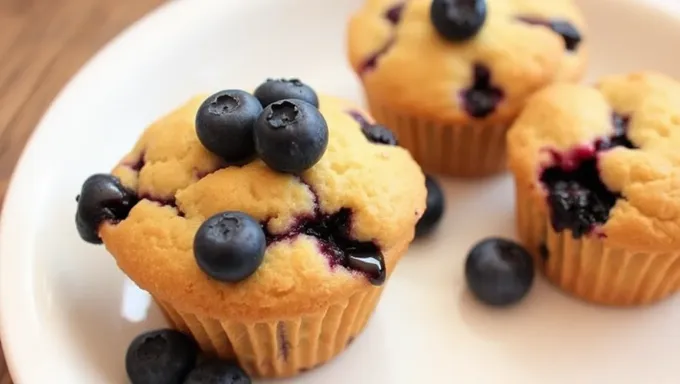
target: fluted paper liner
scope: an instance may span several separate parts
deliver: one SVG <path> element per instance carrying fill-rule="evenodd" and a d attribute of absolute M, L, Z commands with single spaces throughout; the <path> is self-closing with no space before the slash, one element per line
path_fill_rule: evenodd
<path fill-rule="evenodd" d="M 505 139 L 508 125 L 502 124 L 495 124 L 473 123 L 461 125 L 442 124 L 406 114 L 396 113 L 390 108 L 382 105 L 378 102 L 369 98 L 368 103 L 373 117 L 380 123 L 391 129 L 397 136 L 399 145 L 409 150 L 414 158 L 426 172 L 459 177 L 480 177 L 496 174 L 506 169 L 506 152 Z"/>
<path fill-rule="evenodd" d="M 177 310 L 171 303 L 156 300 L 168 320 L 173 327 L 194 337 L 204 352 L 226 359 L 236 358 L 245 371 L 255 377 L 289 377 L 327 362 L 344 350 L 351 341 L 363 330 L 375 308 L 383 288 L 379 287 L 372 288 L 352 295 L 346 302 L 335 304 L 319 312 L 292 319 L 249 323 L 226 319 L 203 317 Z"/>
<path fill-rule="evenodd" d="M 516 186 L 516 217 L 519 236 L 534 256 L 540 269 L 549 280 L 564 291 L 590 302 L 607 305 L 620 306 L 636 306 L 654 303 L 680 290 L 680 252 L 656 253 L 631 252 L 624 249 L 606 246 L 596 233 L 574 240 L 571 231 L 554 232 L 549 216 L 544 206 L 533 201 L 522 186 Z"/>

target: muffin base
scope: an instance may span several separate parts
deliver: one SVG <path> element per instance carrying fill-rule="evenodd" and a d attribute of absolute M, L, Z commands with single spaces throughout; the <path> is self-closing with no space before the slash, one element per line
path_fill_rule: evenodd
<path fill-rule="evenodd" d="M 457 177 L 471 178 L 488 176 L 502 172 L 506 169 L 506 151 L 505 138 L 509 125 L 474 123 L 459 125 L 443 124 L 403 113 L 397 113 L 375 100 L 369 98 L 368 102 L 371 113 L 378 122 L 390 128 L 396 135 L 401 146 L 409 150 L 414 158 L 426 172 Z"/>
<path fill-rule="evenodd" d="M 519 236 L 534 256 L 540 269 L 551 282 L 566 292 L 592 303 L 615 306 L 637 306 L 654 303 L 680 290 L 680 252 L 657 253 L 632 252 L 606 245 L 595 233 L 575 240 L 570 231 L 554 232 L 544 203 L 537 204 L 522 187 L 516 187 L 516 217 Z"/>
<path fill-rule="evenodd" d="M 365 327 L 375 308 L 383 288 L 379 287 L 372 287 L 367 290 L 350 296 L 348 300 L 331 306 L 322 311 L 293 319 L 256 322 L 242 322 L 230 319 L 220 319 L 200 316 L 178 310 L 172 304 L 156 299 L 166 318 L 173 327 L 194 337 L 204 352 L 225 359 L 237 359 L 244 370 L 254 377 L 290 377 L 323 364 L 342 352 Z"/>

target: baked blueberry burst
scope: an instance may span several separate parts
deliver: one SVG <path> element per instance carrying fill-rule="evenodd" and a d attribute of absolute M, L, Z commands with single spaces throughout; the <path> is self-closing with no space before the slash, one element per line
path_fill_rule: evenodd
<path fill-rule="evenodd" d="M 634 149 L 634 145 L 627 136 L 629 118 L 614 114 L 613 119 L 614 131 L 612 135 L 597 140 L 593 145 L 577 147 L 565 153 L 552 152 L 553 156 L 553 164 L 541 171 L 540 180 L 547 192 L 547 201 L 551 211 L 551 223 L 555 231 L 571 230 L 572 236 L 576 239 L 588 234 L 608 220 L 610 211 L 621 195 L 608 189 L 601 179 L 598 167 L 598 158 L 600 153 L 618 147 Z"/>

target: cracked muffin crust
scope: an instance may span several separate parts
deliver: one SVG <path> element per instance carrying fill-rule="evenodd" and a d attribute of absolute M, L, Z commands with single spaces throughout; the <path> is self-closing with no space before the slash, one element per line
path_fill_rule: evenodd
<path fill-rule="evenodd" d="M 229 166 L 202 146 L 196 134 L 195 121 L 199 107 L 206 98 L 204 94 L 196 97 L 151 125 L 112 172 L 128 190 L 137 195 L 138 201 L 123 220 L 102 222 L 99 235 L 121 269 L 142 288 L 150 292 L 176 327 L 193 334 L 202 348 L 225 357 L 237 357 L 248 372 L 257 376 L 290 376 L 324 362 L 343 350 L 349 340 L 360 332 L 370 316 L 382 290 L 379 286 L 392 271 L 414 237 L 415 225 L 425 209 L 425 177 L 408 152 L 401 147 L 384 144 L 367 133 L 373 119 L 351 103 L 329 96 L 319 96 L 320 111 L 328 124 L 329 140 L 325 153 L 313 167 L 297 175 L 275 172 L 257 158 L 244 165 Z M 243 211 L 262 224 L 266 239 L 266 250 L 262 264 L 251 276 L 236 284 L 213 280 L 198 267 L 192 247 L 197 230 L 208 217 L 223 211 Z M 350 253 L 376 253 L 371 262 L 382 262 L 381 266 L 348 263 L 345 256 Z"/>
<path fill-rule="evenodd" d="M 539 258 L 548 277 L 566 290 L 592 301 L 608 304 L 631 305 L 656 301 L 680 289 L 680 205 L 676 196 L 680 190 L 680 157 L 675 149 L 680 140 L 680 83 L 664 75 L 648 72 L 623 75 L 609 76 L 600 80 L 595 87 L 561 84 L 550 87 L 533 96 L 507 135 L 510 167 L 515 177 L 517 192 L 518 227 L 521 237 Z"/>
<path fill-rule="evenodd" d="M 544 1 L 540 0 L 498 0 L 454 2 L 448 4 L 481 3 L 486 9 L 485 19 L 475 35 L 464 41 L 451 41 L 441 34 L 435 25 L 432 5 L 440 0 L 368 0 L 350 20 L 348 30 L 348 54 L 351 65 L 361 80 L 373 113 L 377 120 L 395 130 L 400 140 L 426 168 L 455 175 L 493 174 L 504 167 L 504 135 L 507 127 L 517 115 L 530 95 L 552 82 L 579 80 L 584 72 L 588 54 L 585 21 L 571 0 Z M 462 142 L 461 146 L 476 146 L 472 150 L 452 160 L 457 154 L 445 156 L 446 147 L 454 147 L 457 141 Z M 476 133 L 462 132 L 463 128 L 475 129 Z M 465 148 L 456 148 L 455 152 L 464 152 Z"/>

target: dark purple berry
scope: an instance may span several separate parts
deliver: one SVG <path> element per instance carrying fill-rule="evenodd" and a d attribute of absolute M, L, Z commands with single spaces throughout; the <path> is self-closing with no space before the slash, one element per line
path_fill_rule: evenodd
<path fill-rule="evenodd" d="M 426 184 L 427 192 L 426 209 L 423 215 L 418 222 L 416 226 L 416 237 L 421 237 L 430 234 L 438 225 L 443 215 L 445 208 L 445 199 L 444 194 L 439 184 L 432 176 L 426 175 Z"/>
<path fill-rule="evenodd" d="M 190 372 L 183 384 L 250 384 L 252 379 L 234 362 L 230 361 L 208 360 L 197 366 L 194 370 Z"/>
<path fill-rule="evenodd" d="M 223 212 L 208 218 L 198 229 L 194 239 L 194 253 L 198 265 L 206 274 L 215 279 L 226 282 L 236 282 L 244 280 L 255 272 L 262 263 L 266 247 L 266 241 L 264 232 L 260 224 L 247 214 L 240 212 Z"/>
<path fill-rule="evenodd" d="M 255 153 L 255 148 L 253 134 L 253 125 L 263 109 L 260 103 L 255 97 L 245 91 L 237 90 L 224 90 L 207 98 L 198 110 L 196 117 L 196 133 L 203 146 L 208 150 L 221 158 L 228 164 L 242 164 L 252 159 Z"/>
<path fill-rule="evenodd" d="M 575 51 L 578 47 L 582 39 L 581 35 L 577 29 L 570 23 L 566 21 L 557 20 L 555 21 L 551 21 L 549 25 L 552 30 L 558 34 L 562 36 L 565 44 L 565 48 L 569 51 Z"/>
<path fill-rule="evenodd" d="M 101 244 L 101 240 L 98 233 L 99 226 L 105 221 L 117 222 L 126 218 L 130 211 L 137 201 L 136 195 L 122 185 L 119 179 L 114 176 L 107 174 L 96 174 L 89 177 L 82 186 L 80 195 L 76 198 L 77 202 L 77 210 L 75 218 L 77 230 L 80 236 L 84 241 L 95 244 Z"/>
<path fill-rule="evenodd" d="M 328 127 L 324 118 L 316 107 L 302 100 L 288 99 L 269 104 L 264 110 L 255 124 L 255 139 L 257 154 L 272 169 L 281 172 L 297 174 L 309 169 L 321 159 L 328 145 L 329 135 Z"/>
<path fill-rule="evenodd" d="M 367 140 L 373 143 L 393 146 L 398 144 L 397 138 L 391 130 L 381 125 L 377 124 L 370 125 L 366 125 L 361 128 L 363 133 Z"/>
<path fill-rule="evenodd" d="M 402 13 L 405 6 L 405 0 L 404 1 L 396 4 L 392 6 L 385 12 L 384 16 L 391 24 L 396 26 L 401 20 Z"/>
<path fill-rule="evenodd" d="M 182 384 L 185 378 L 194 367 L 199 350 L 195 341 L 188 336 L 178 331 L 169 329 L 163 329 L 139 335 L 132 341 L 126 353 L 125 362 L 127 374 L 132 384 Z"/>
<path fill-rule="evenodd" d="M 319 104 L 318 96 L 312 88 L 302 82 L 298 79 L 269 79 L 255 90 L 254 95 L 260 102 L 263 108 L 275 102 L 287 99 L 295 99 L 302 100 L 318 108 Z"/>
<path fill-rule="evenodd" d="M 462 92 L 464 110 L 471 116 L 477 118 L 483 118 L 493 113 L 504 96 L 503 90 L 491 83 L 491 73 L 488 67 L 480 63 L 476 63 L 473 68 L 473 83 L 471 87 Z"/>
<path fill-rule="evenodd" d="M 524 248 L 512 241 L 499 238 L 489 238 L 481 241 L 470 250 L 465 265 L 465 275 L 467 284 L 472 293 L 481 301 L 492 306 L 508 306 L 518 302 L 527 294 L 531 287 L 534 279 L 534 269 L 533 260 L 528 252 Z"/>
<path fill-rule="evenodd" d="M 544 19 L 531 16 L 521 16 L 517 19 L 528 24 L 537 25 L 549 28 L 554 32 L 560 35 L 564 42 L 566 50 L 571 52 L 577 50 L 582 40 L 582 36 L 576 27 L 568 21 L 552 19 Z"/>
<path fill-rule="evenodd" d="M 469 39 L 476 35 L 485 23 L 487 12 L 486 0 L 433 0 L 430 9 L 430 18 L 433 25 L 439 34 L 444 38 L 453 42 L 461 42 Z"/>

